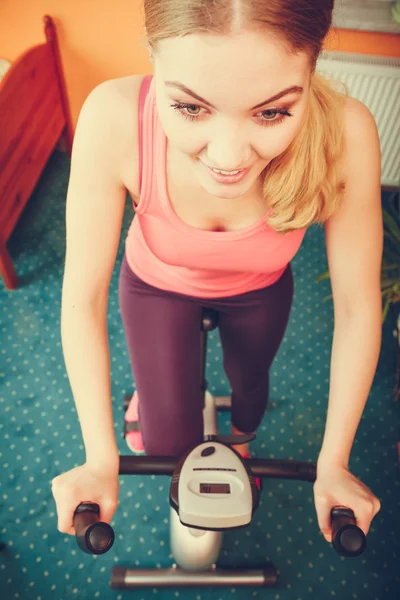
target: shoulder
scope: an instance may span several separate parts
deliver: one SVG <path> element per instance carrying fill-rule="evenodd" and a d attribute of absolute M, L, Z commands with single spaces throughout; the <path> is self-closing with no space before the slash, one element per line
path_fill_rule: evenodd
<path fill-rule="evenodd" d="M 84 128 L 88 136 L 102 137 L 104 149 L 110 152 L 110 157 L 119 177 L 133 197 L 139 197 L 139 176 L 138 171 L 139 167 L 138 152 L 138 103 L 141 84 L 145 75 L 134 75 L 105 81 L 95 87 L 87 97 L 82 107 L 78 122 L 78 129 L 82 120 L 85 124 Z"/>
<path fill-rule="evenodd" d="M 343 174 L 344 181 L 347 183 L 357 175 L 361 175 L 364 169 L 372 169 L 371 176 L 376 176 L 378 170 L 380 178 L 380 161 L 381 161 L 379 136 L 377 126 L 374 117 L 366 105 L 354 98 L 348 96 L 345 100 L 343 110 L 343 124 L 344 146 L 341 167 Z M 368 178 L 368 172 L 363 174 Z"/>
<path fill-rule="evenodd" d="M 121 115 L 125 118 L 131 115 L 132 108 L 135 108 L 133 101 L 138 99 L 141 83 L 146 75 L 133 75 L 104 81 L 96 86 L 88 95 L 83 105 L 82 110 L 89 106 L 92 108 L 100 108 L 106 112 L 110 118 L 114 116 L 116 123 Z"/>
<path fill-rule="evenodd" d="M 357 99 L 350 96 L 347 96 L 344 103 L 344 108 L 343 112 L 345 133 L 348 138 L 357 138 L 364 135 L 375 135 L 377 132 L 376 122 L 371 112 L 367 106 Z"/>
<path fill-rule="evenodd" d="M 136 107 L 134 101 L 137 100 L 141 82 L 144 76 L 140 75 L 121 78 L 103 81 L 92 90 L 84 101 L 79 117 L 78 123 L 83 117 L 89 121 L 91 117 L 94 122 L 100 117 L 104 119 L 102 127 L 107 128 L 108 123 L 118 127 L 117 133 L 120 133 L 126 124 L 127 119 L 134 121 L 132 114 Z"/>

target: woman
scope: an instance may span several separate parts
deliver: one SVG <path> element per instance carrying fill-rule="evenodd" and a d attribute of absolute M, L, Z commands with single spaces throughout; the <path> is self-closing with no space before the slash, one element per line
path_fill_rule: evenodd
<path fill-rule="evenodd" d="M 336 91 L 315 72 L 315 64 L 331 22 L 333 0 L 223 0 L 145 0 L 146 31 L 155 77 L 135 76 L 104 82 L 91 93 L 82 108 L 75 137 L 67 202 L 67 249 L 62 302 L 62 334 L 65 359 L 85 443 L 86 463 L 52 480 L 60 531 L 71 534 L 74 507 L 86 498 L 101 505 L 101 519 L 109 523 L 117 507 L 119 459 L 112 418 L 106 319 L 108 289 L 119 241 L 126 189 L 130 192 L 137 211 L 129 232 L 120 277 L 119 297 L 136 389 L 125 419 L 140 422 L 140 432 L 129 432 L 126 439 L 132 451 L 178 456 L 202 439 L 202 397 L 200 392 L 198 335 L 202 306 L 218 309 L 225 369 L 232 387 L 232 432 L 255 432 L 263 417 L 268 401 L 268 371 L 286 329 L 294 290 L 290 262 L 300 247 L 308 225 L 324 222 L 335 314 L 328 413 L 324 439 L 318 459 L 314 495 L 319 527 L 327 540 L 331 540 L 330 509 L 337 504 L 352 508 L 365 535 L 381 504 L 371 491 L 347 470 L 351 447 L 369 393 L 379 354 L 381 330 L 380 267 L 382 248 L 382 226 L 380 196 L 380 151 L 375 121 L 364 105 Z M 143 114 L 143 132 L 138 127 L 139 97 Z M 235 447 L 244 456 L 248 456 L 248 446 Z"/>

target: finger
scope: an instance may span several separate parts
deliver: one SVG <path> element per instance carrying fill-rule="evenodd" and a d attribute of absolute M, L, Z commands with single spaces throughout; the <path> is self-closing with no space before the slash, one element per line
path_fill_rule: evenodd
<path fill-rule="evenodd" d="M 74 516 L 69 513 L 63 513 L 58 516 L 58 530 L 62 533 L 70 535 L 75 535 L 75 529 L 73 525 L 73 517 Z"/>
<path fill-rule="evenodd" d="M 115 512 L 117 508 L 118 502 L 116 501 L 105 501 L 107 502 L 102 502 L 100 506 L 100 520 L 109 524 L 110 524 Z"/>
<path fill-rule="evenodd" d="M 374 517 L 381 509 L 381 504 L 380 500 L 376 497 L 374 497 Z"/>
<path fill-rule="evenodd" d="M 75 528 L 73 527 L 72 527 L 67 531 L 66 532 L 67 535 L 75 536 L 76 534 Z"/>
<path fill-rule="evenodd" d="M 73 522 L 74 518 L 74 511 L 72 511 L 67 508 L 60 508 L 59 504 L 56 504 L 58 522 L 57 527 L 60 532 L 69 535 L 75 535 L 75 530 Z"/>
<path fill-rule="evenodd" d="M 373 518 L 376 513 L 376 511 L 374 503 L 360 507 L 359 506 L 355 515 L 356 519 L 356 525 L 363 531 L 366 536 L 369 531 L 371 522 Z"/>
<path fill-rule="evenodd" d="M 323 497 L 316 497 L 315 500 L 316 509 L 319 527 L 326 541 L 331 542 L 332 540 L 332 531 L 330 514 L 331 512 L 331 507 L 327 499 Z"/>

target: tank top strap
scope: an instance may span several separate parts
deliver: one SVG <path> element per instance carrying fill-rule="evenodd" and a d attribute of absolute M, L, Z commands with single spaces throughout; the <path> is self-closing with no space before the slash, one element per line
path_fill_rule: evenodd
<path fill-rule="evenodd" d="M 142 182 L 143 160 L 143 136 L 144 114 L 144 110 L 146 98 L 149 90 L 153 75 L 146 75 L 142 80 L 140 89 L 139 94 L 139 105 L 138 109 L 139 127 L 139 193 L 142 189 Z"/>

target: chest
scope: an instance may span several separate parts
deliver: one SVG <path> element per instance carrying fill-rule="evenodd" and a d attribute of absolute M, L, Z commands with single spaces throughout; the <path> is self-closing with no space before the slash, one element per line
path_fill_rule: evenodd
<path fill-rule="evenodd" d="M 235 201 L 225 200 L 218 198 L 213 198 L 203 194 L 195 192 L 189 188 L 185 189 L 171 181 L 168 186 L 168 192 L 170 203 L 176 215 L 186 224 L 194 228 L 202 230 L 219 232 L 236 231 L 247 228 L 261 219 L 266 213 L 266 209 L 265 205 L 262 201 L 255 198 L 240 199 Z"/>
<path fill-rule="evenodd" d="M 232 195 L 233 187 L 229 190 L 231 197 L 219 197 L 206 192 L 188 167 L 174 157 L 172 152 L 168 152 L 167 147 L 166 160 L 166 191 L 170 205 L 179 219 L 191 227 L 202 230 L 218 232 L 236 231 L 251 226 L 262 218 L 267 212 L 266 204 L 261 193 L 260 184 L 256 181 L 252 189 L 240 196 Z"/>

